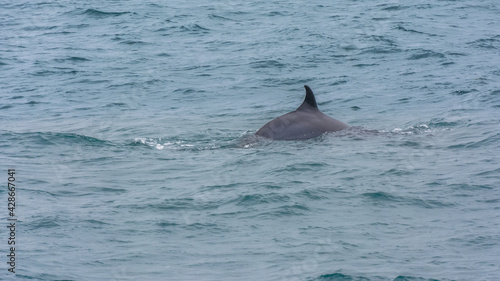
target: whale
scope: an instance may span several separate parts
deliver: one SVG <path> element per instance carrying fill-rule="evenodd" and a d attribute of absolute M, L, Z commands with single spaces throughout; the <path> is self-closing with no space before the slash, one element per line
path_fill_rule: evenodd
<path fill-rule="evenodd" d="M 340 131 L 349 128 L 349 125 L 339 120 L 333 118 L 325 114 L 318 109 L 316 99 L 313 92 L 309 86 L 304 85 L 306 92 L 305 98 L 302 104 L 295 110 L 278 117 L 270 121 L 260 128 L 255 134 L 255 135 L 274 140 L 303 140 L 315 138 L 325 133 Z"/>

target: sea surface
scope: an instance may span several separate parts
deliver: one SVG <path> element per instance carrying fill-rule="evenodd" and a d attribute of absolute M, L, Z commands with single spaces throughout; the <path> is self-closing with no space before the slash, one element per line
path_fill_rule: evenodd
<path fill-rule="evenodd" d="M 0 220 L 0 280 L 256 280 L 355 281 L 500 280 L 500 3 L 496 0 L 415 0 L 207 1 L 150 1 L 0 0 Z M 306 83 L 314 90 L 321 111 L 354 127 L 306 141 L 271 141 L 252 136 L 265 123 L 298 107 L 304 99 Z M 8 169 L 16 169 L 16 274 L 8 272 Z"/>

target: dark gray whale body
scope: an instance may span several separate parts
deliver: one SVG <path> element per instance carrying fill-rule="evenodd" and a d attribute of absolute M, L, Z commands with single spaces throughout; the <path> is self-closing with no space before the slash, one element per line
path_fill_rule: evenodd
<path fill-rule="evenodd" d="M 342 130 L 347 128 L 350 126 L 343 122 L 335 119 L 323 113 L 318 109 L 315 97 L 311 89 L 305 84 L 306 96 L 303 103 L 295 110 L 272 120 L 266 124 L 256 132 L 256 135 L 275 140 L 303 140 L 313 138 L 328 132 L 333 132 Z"/>

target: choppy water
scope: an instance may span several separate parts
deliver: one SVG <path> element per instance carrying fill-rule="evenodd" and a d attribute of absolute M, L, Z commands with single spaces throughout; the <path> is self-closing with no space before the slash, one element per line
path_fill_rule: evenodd
<path fill-rule="evenodd" d="M 196 1 L 2 1 L 0 5 L 0 154 L 3 182 L 7 182 L 6 169 L 14 167 L 17 172 L 17 275 L 6 272 L 7 234 L 2 226 L 2 280 L 62 280 L 497 280 L 500 276 L 500 6 L 496 0 L 415 1 Z M 269 120 L 296 108 L 303 100 L 305 83 L 313 88 L 322 111 L 349 124 L 367 129 L 353 129 L 305 141 L 248 142 L 254 132 Z M 7 191 L 0 190 L 3 205 L 0 217 L 7 226 Z"/>

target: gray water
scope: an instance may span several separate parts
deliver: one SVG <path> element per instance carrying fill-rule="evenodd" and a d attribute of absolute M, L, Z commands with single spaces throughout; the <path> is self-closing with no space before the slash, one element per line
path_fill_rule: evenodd
<path fill-rule="evenodd" d="M 16 275 L 7 271 L 7 188 L 1 189 L 1 280 L 462 280 L 498 280 L 500 276 L 500 6 L 496 0 L 414 1 L 195 1 L 0 1 L 0 144 L 1 182 L 7 183 L 7 169 L 16 168 Z M 304 83 L 313 88 L 321 111 L 356 128 L 304 141 L 257 141 L 251 136 L 266 122 L 299 106 L 304 97 Z"/>

